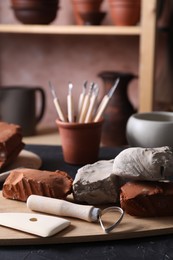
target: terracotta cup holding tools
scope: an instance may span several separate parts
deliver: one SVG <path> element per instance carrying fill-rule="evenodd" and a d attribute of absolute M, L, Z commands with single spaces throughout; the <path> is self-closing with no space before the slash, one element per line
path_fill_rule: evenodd
<path fill-rule="evenodd" d="M 102 129 L 103 119 L 97 122 L 85 123 L 75 123 L 63 122 L 57 119 L 56 121 L 59 131 L 62 147 L 64 159 L 64 161 L 70 164 L 77 165 L 85 165 L 83 164 L 93 163 L 98 160 L 99 149 L 101 140 L 101 133 Z"/>

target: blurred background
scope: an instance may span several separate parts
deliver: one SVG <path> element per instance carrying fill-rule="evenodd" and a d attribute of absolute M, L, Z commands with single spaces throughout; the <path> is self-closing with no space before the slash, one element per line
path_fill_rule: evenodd
<path fill-rule="evenodd" d="M 60 35 L 36 34 L 0 33 L 0 85 L 27 85 L 40 86 L 46 91 L 46 109 L 45 114 L 38 127 L 55 127 L 55 120 L 57 116 L 48 84 L 49 79 L 56 88 L 57 94 L 61 101 L 63 106 L 66 106 L 66 99 L 68 88 L 68 82 L 71 81 L 74 85 L 75 98 L 77 99 L 85 80 L 97 82 L 100 87 L 100 96 L 101 98 L 103 87 L 103 82 L 97 75 L 102 71 L 114 71 L 129 72 L 138 75 L 139 63 L 139 36 L 129 36 L 79 35 Z M 161 13 L 157 22 L 160 32 L 157 39 L 156 72 L 155 85 L 156 89 L 155 102 L 156 109 L 168 110 L 171 111 L 173 98 L 172 83 L 169 58 L 171 54 L 170 41 L 170 15 L 172 8 L 172 1 L 166 0 L 161 2 Z M 55 19 L 50 25 L 75 25 L 76 23 L 72 6 L 72 1 L 68 0 L 60 0 L 60 8 Z M 0 0 L 0 24 L 21 24 L 15 16 L 11 6 L 11 0 Z M 129 83 L 128 93 L 129 99 L 135 109 L 138 109 L 139 104 L 138 95 L 138 78 Z M 109 2 L 105 0 L 100 8 L 107 13 L 101 25 L 113 25 L 110 15 Z"/>

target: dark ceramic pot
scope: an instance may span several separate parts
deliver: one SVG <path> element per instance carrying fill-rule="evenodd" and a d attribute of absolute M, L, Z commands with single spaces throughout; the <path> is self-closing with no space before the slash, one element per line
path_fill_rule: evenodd
<path fill-rule="evenodd" d="M 101 138 L 102 145 L 107 146 L 120 146 L 127 145 L 126 134 L 126 127 L 127 121 L 132 114 L 136 112 L 133 107 L 128 98 L 127 89 L 128 91 L 128 85 L 131 80 L 137 77 L 131 73 L 114 72 L 110 71 L 105 71 L 98 74 L 98 75 L 103 81 L 104 86 L 105 94 L 109 92 L 110 89 L 114 84 L 117 78 L 120 78 L 120 81 L 117 87 L 115 92 L 112 97 L 104 113 L 104 123 L 102 129 L 102 140 Z"/>
<path fill-rule="evenodd" d="M 57 9 L 52 8 L 36 9 L 14 8 L 12 8 L 15 16 L 21 23 L 26 24 L 50 24 L 57 16 Z"/>
<path fill-rule="evenodd" d="M 44 90 L 40 87 L 20 86 L 7 86 L 3 87 L 0 87 L 0 120 L 6 122 L 20 125 L 22 128 L 22 134 L 25 136 L 30 136 L 35 134 L 37 124 L 41 121 L 44 115 L 46 106 L 46 98 Z M 39 104 L 39 109 L 37 109 L 37 104 Z"/>
<path fill-rule="evenodd" d="M 12 6 L 13 11 L 16 18 L 21 22 L 25 24 L 49 24 L 56 18 L 58 9 L 59 7 L 59 0 L 48 0 L 50 1 L 42 0 L 11 0 Z"/>
<path fill-rule="evenodd" d="M 106 14 L 106 12 L 90 12 L 88 13 L 79 13 L 80 16 L 82 20 L 84 25 L 100 25 L 102 22 Z"/>

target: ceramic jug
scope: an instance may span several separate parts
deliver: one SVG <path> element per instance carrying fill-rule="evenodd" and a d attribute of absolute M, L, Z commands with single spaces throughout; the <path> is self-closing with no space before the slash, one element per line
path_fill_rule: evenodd
<path fill-rule="evenodd" d="M 22 132 L 23 136 L 29 136 L 35 134 L 37 124 L 40 122 L 43 117 L 45 110 L 45 95 L 44 90 L 40 87 L 18 86 L 5 86 L 0 88 L 0 120 L 3 121 L 20 125 L 22 128 Z M 37 111 L 37 102 L 39 105 L 39 111 Z"/>
<path fill-rule="evenodd" d="M 118 85 L 104 113 L 104 123 L 102 127 L 102 136 L 101 141 L 102 145 L 107 146 L 123 146 L 127 144 L 126 135 L 126 126 L 128 118 L 134 113 L 136 112 L 129 100 L 127 92 L 129 82 L 133 79 L 138 77 L 131 73 L 116 72 L 112 71 L 103 71 L 97 75 L 103 80 L 103 86 L 106 95 L 114 84 L 117 78 L 121 79 L 120 80 Z"/>

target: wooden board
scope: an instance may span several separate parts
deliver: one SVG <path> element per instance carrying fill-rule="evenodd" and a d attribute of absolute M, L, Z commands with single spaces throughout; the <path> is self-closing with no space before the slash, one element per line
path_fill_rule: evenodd
<path fill-rule="evenodd" d="M 51 237 L 45 238 L 40 237 L 19 231 L 4 227 L 0 226 L 0 245 L 26 245 L 47 244 L 66 243 L 96 241 L 112 240 L 132 238 L 139 237 L 152 236 L 173 233 L 173 218 L 170 217 L 166 218 L 139 219 L 138 219 L 126 214 L 123 219 L 119 226 L 117 226 L 110 234 L 105 234 L 98 223 L 91 223 L 84 221 L 70 218 L 66 218 L 71 221 L 71 225 L 67 228 L 59 233 Z M 2 193 L 0 193 L 0 212 L 32 212 L 27 208 L 26 203 L 15 201 L 3 198 Z"/>
<path fill-rule="evenodd" d="M 0 173 L 0 182 L 2 182 L 6 179 L 10 172 L 8 172 L 12 169 L 18 168 L 21 167 L 29 168 L 38 169 L 41 167 L 42 161 L 40 157 L 36 154 L 32 152 L 26 150 L 22 150 L 19 154 L 17 158 L 16 158 L 14 162 L 13 162 L 3 170 L 4 171 Z"/>

